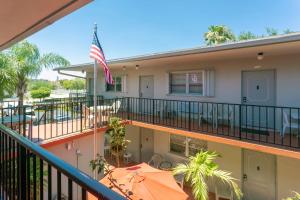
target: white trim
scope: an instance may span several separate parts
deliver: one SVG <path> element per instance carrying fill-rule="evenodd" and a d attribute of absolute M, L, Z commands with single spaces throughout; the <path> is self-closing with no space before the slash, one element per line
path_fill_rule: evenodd
<path fill-rule="evenodd" d="M 113 76 L 113 79 L 120 78 L 121 78 L 121 91 L 116 91 L 116 84 L 114 84 L 114 90 L 112 91 L 108 91 L 107 88 L 107 82 L 106 84 L 105 79 L 104 77 L 105 87 L 104 89 L 106 93 L 114 93 L 112 94 L 121 93 L 125 93 L 124 90 L 124 84 L 123 86 L 124 82 L 123 79 L 125 78 L 123 77 L 127 75 L 117 75 Z M 125 85 L 126 87 L 126 82 Z"/>
<path fill-rule="evenodd" d="M 167 82 L 169 91 L 168 92 L 167 94 L 172 95 L 181 95 L 188 96 L 186 95 L 197 96 L 205 96 L 205 87 L 204 87 L 206 80 L 206 70 L 200 69 L 202 70 L 191 70 L 173 71 L 169 71 L 168 73 L 169 77 L 169 81 Z M 184 74 L 186 75 L 185 82 L 185 93 L 171 93 L 171 89 L 170 84 L 171 84 L 170 75 L 172 74 Z M 189 75 L 192 73 L 202 73 L 202 94 L 198 93 L 189 93 Z"/>

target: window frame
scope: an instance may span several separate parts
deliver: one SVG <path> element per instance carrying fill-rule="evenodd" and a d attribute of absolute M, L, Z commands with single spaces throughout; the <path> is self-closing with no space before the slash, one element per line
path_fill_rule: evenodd
<path fill-rule="evenodd" d="M 123 80 L 123 76 L 121 75 L 116 75 L 118 76 L 113 76 L 113 79 L 115 83 L 113 86 L 113 90 L 108 90 L 108 85 L 110 84 L 106 83 L 105 86 L 105 92 L 120 93 L 124 92 L 123 91 L 123 86 L 124 88 L 123 83 L 124 85 Z M 120 79 L 121 90 L 119 91 L 117 91 L 117 87 L 116 80 L 117 78 L 121 78 Z"/>
<path fill-rule="evenodd" d="M 204 149 L 202 150 L 206 150 L 208 149 L 207 142 L 207 141 L 195 138 L 187 137 L 189 136 L 182 136 L 185 137 L 185 142 L 184 140 L 185 148 L 184 155 L 182 154 L 171 151 L 171 136 L 173 135 L 177 135 L 175 134 L 169 134 L 169 153 L 182 157 L 187 158 L 191 156 L 194 156 L 190 154 L 190 150 L 191 146 L 189 145 L 192 139 L 193 140 L 198 140 L 205 143 L 205 148 L 202 148 L 198 150 Z M 194 148 L 193 146 L 192 148 Z"/>
<path fill-rule="evenodd" d="M 205 85 L 206 79 L 205 74 L 205 70 L 190 70 L 186 71 L 170 71 L 169 74 L 169 83 L 168 81 L 169 94 L 174 95 L 184 95 L 201 96 L 205 96 Z M 189 88 L 190 86 L 189 81 L 189 77 L 191 73 L 201 73 L 202 75 L 202 94 L 200 93 L 190 93 L 190 89 Z M 185 93 L 182 93 L 172 92 L 172 80 L 171 75 L 174 74 L 185 74 Z"/>

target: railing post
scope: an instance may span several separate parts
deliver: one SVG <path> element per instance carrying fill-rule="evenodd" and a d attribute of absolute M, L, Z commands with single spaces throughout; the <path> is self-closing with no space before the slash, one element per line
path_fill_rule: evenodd
<path fill-rule="evenodd" d="M 83 117 L 83 110 L 82 101 L 80 101 L 80 130 L 82 133 L 83 127 L 83 121 L 82 123 Z"/>
<path fill-rule="evenodd" d="M 152 123 L 155 124 L 155 102 L 153 98 L 152 101 Z"/>
<path fill-rule="evenodd" d="M 45 107 L 45 109 L 44 113 L 45 111 L 44 116 L 44 124 L 48 123 L 47 122 L 47 112 L 48 106 L 47 105 L 43 106 Z"/>
<path fill-rule="evenodd" d="M 242 134 L 241 136 L 242 132 L 242 105 L 239 105 L 239 138 L 241 141 L 242 138 Z"/>
<path fill-rule="evenodd" d="M 19 145 L 19 156 L 18 154 L 19 161 L 19 167 L 18 165 L 19 171 L 19 176 L 18 185 L 20 193 L 19 194 L 19 199 L 26 199 L 27 186 L 26 181 L 27 180 L 26 177 L 26 162 L 27 158 L 26 151 L 25 147 Z"/>
<path fill-rule="evenodd" d="M 22 111 L 23 117 L 23 136 L 26 137 L 26 108 L 23 104 L 23 113 Z"/>
<path fill-rule="evenodd" d="M 131 119 L 130 118 L 130 113 L 129 115 L 130 108 L 129 104 L 130 106 L 130 97 L 127 97 L 127 120 Z"/>
<path fill-rule="evenodd" d="M 188 105 L 188 128 L 190 132 L 191 130 L 191 103 L 189 100 Z"/>

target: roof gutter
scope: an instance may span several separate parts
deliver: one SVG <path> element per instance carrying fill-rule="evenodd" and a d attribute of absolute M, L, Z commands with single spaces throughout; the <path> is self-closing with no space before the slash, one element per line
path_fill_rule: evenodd
<path fill-rule="evenodd" d="M 72 77 L 84 79 L 86 80 L 86 77 L 76 75 L 70 74 L 63 72 L 62 73 L 59 69 L 58 72 L 58 74 Z"/>

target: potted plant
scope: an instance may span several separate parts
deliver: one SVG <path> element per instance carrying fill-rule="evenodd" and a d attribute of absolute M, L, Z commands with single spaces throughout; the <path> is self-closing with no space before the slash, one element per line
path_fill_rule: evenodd
<path fill-rule="evenodd" d="M 109 172 L 109 166 L 104 157 L 99 154 L 97 154 L 95 160 L 91 160 L 90 162 L 90 166 L 93 171 L 97 170 L 97 174 L 99 175 L 103 172 L 105 173 Z"/>
<path fill-rule="evenodd" d="M 218 165 L 213 161 L 219 156 L 216 152 L 206 151 L 201 150 L 194 156 L 189 157 L 189 161 L 185 164 L 183 163 L 176 166 L 173 171 L 174 175 L 183 174 L 186 182 L 190 182 L 192 186 L 193 195 L 196 200 L 208 200 L 208 187 L 207 182 L 212 180 L 219 181 L 229 186 L 235 195 L 235 199 L 242 199 L 242 193 L 238 186 L 235 182 L 235 178 L 231 177 L 231 173 L 226 171 L 220 170 Z"/>
<path fill-rule="evenodd" d="M 119 159 L 124 153 L 126 149 L 127 145 L 130 141 L 125 139 L 125 126 L 122 122 L 120 118 L 115 117 L 111 117 L 109 121 L 107 133 L 110 135 L 110 141 L 111 155 L 116 157 L 117 165 L 119 168 Z"/>

